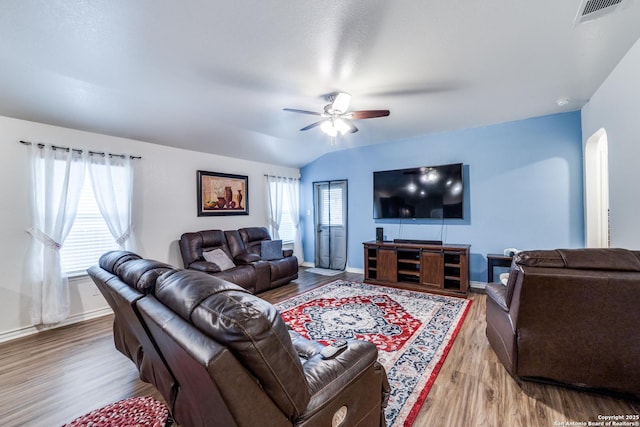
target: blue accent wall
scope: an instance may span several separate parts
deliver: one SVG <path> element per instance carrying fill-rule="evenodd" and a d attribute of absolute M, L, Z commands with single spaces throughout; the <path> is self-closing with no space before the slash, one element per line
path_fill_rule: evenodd
<path fill-rule="evenodd" d="M 576 111 L 469 129 L 435 134 L 399 141 L 331 152 L 301 168 L 301 222 L 305 261 L 314 263 L 313 182 L 340 179 L 348 180 L 348 267 L 363 269 L 363 241 L 375 240 L 375 227 L 383 227 L 385 239 L 424 239 L 471 245 L 470 280 L 485 283 L 487 279 L 486 253 L 503 253 L 504 248 L 533 249 L 584 247 L 582 132 L 580 111 Z M 373 220 L 373 171 L 453 163 L 464 163 L 465 208 L 463 220 Z"/>

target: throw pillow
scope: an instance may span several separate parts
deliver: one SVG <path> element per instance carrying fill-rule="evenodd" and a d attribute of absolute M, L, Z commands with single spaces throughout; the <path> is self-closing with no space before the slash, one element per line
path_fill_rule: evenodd
<path fill-rule="evenodd" d="M 506 286 L 508 282 L 509 274 L 510 273 L 504 273 L 500 274 L 500 280 L 502 284 Z"/>
<path fill-rule="evenodd" d="M 203 251 L 203 256 L 206 261 L 216 264 L 220 268 L 221 272 L 229 269 L 237 266 L 233 262 L 223 250 L 218 248 L 207 251 Z"/>
<path fill-rule="evenodd" d="M 264 260 L 275 260 L 283 258 L 282 247 L 282 240 L 266 240 L 261 242 L 261 258 Z"/>

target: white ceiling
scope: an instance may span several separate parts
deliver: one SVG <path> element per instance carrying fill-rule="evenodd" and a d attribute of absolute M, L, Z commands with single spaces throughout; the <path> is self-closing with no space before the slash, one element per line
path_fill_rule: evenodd
<path fill-rule="evenodd" d="M 0 115 L 297 168 L 331 150 L 404 139 L 434 132 L 472 127 L 579 109 L 591 96 L 640 35 L 640 6 L 637 0 L 624 0 L 622 8 L 599 19 L 573 26 L 580 0 L 447 0 L 328 0 L 320 1 L 280 0 L 202 1 L 138 0 L 0 0 Z M 340 90 L 352 94 L 351 109 L 390 109 L 390 117 L 356 121 L 361 131 L 338 139 L 336 148 L 318 127 L 302 133 L 298 129 L 316 121 L 317 117 L 281 111 L 284 107 L 321 111 L 326 102 L 323 95 Z M 571 101 L 561 108 L 555 104 L 560 97 Z"/>

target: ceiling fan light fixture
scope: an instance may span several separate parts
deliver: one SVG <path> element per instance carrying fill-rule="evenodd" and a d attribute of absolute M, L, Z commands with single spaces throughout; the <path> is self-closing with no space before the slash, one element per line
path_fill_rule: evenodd
<path fill-rule="evenodd" d="M 349 125 L 342 119 L 336 118 L 337 119 L 328 120 L 322 123 L 320 127 L 323 132 L 330 136 L 335 137 L 339 133 L 344 136 L 350 129 Z"/>
<path fill-rule="evenodd" d="M 330 121 L 324 121 L 320 126 L 321 130 L 328 135 L 334 137 L 337 135 L 337 129 L 332 125 L 334 124 Z"/>
<path fill-rule="evenodd" d="M 389 116 L 389 110 L 369 110 L 349 111 L 349 106 L 351 99 L 351 95 L 343 92 L 327 95 L 327 99 L 330 103 L 324 106 L 324 112 L 316 112 L 312 111 L 288 108 L 282 109 L 285 111 L 318 116 L 322 117 L 322 119 L 301 128 L 300 131 L 306 131 L 318 127 L 326 134 L 330 136 L 334 139 L 338 134 L 343 135 L 347 133 L 355 133 L 360 130 L 353 124 L 351 120 L 358 120 Z"/>

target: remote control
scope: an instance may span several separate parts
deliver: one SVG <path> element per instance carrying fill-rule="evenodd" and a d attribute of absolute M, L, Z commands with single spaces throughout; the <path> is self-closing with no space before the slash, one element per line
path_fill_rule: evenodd
<path fill-rule="evenodd" d="M 341 339 L 333 342 L 329 345 L 323 348 L 320 353 L 323 359 L 329 359 L 335 356 L 347 348 L 348 343 L 345 339 Z"/>

